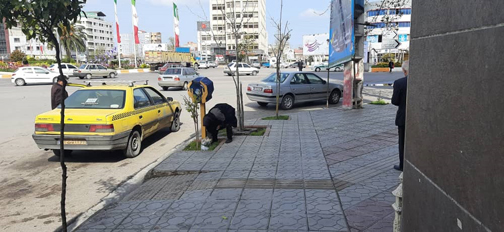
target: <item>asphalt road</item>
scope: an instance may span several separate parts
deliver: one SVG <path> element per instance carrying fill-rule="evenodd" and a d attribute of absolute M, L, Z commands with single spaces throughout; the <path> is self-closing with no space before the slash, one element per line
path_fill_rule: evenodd
<path fill-rule="evenodd" d="M 0 231 L 49 231 L 59 227 L 59 205 L 61 174 L 58 160 L 51 152 L 38 149 L 31 137 L 34 129 L 34 116 L 50 109 L 50 85 L 33 85 L 18 87 L 14 86 L 9 79 L 0 79 L 0 97 L 3 109 L 0 118 L 0 168 Z M 135 159 L 125 159 L 120 152 L 75 152 L 67 159 L 68 171 L 67 210 L 69 219 L 88 209 L 96 204 L 119 184 L 169 151 L 194 133 L 192 121 L 188 113 L 184 111 L 181 117 L 182 126 L 179 132 L 171 133 L 167 130 L 161 131 L 143 141 L 144 151 Z M 236 97 L 233 78 L 223 74 L 221 67 L 215 69 L 199 70 L 201 76 L 206 76 L 214 81 L 215 88 L 214 97 L 207 105 L 207 109 L 218 103 L 224 102 L 236 107 Z M 244 93 L 245 119 L 251 119 L 274 115 L 275 106 L 260 107 L 254 102 L 250 102 Z M 365 73 L 365 83 L 387 83 L 399 78 L 401 73 Z M 149 80 L 149 83 L 159 89 L 156 73 L 140 73 L 136 74 L 123 74 L 118 77 L 119 80 Z M 258 76 L 245 76 L 241 78 L 244 88 L 250 83 L 258 81 L 274 71 L 273 69 L 261 69 Z M 366 99 L 373 99 L 379 96 L 387 98 L 391 87 L 386 88 L 370 88 Z M 325 102 L 304 103 L 289 112 L 321 109 L 325 107 Z M 182 102 L 182 97 L 187 92 L 177 89 L 171 89 L 162 93 Z M 343 78 L 342 73 L 330 72 L 331 82 L 341 83 Z M 83 83 L 83 81 L 73 77 L 70 82 Z M 327 73 L 319 72 L 318 74 L 325 79 Z M 78 88 L 68 87 L 69 94 Z M 340 107 L 340 103 L 330 107 Z"/>

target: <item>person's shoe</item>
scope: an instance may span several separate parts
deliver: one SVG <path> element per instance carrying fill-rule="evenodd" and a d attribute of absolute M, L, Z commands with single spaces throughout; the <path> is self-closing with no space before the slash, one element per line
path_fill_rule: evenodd
<path fill-rule="evenodd" d="M 403 168 L 398 165 L 394 165 L 393 169 L 394 167 L 394 169 L 399 171 L 403 171 Z"/>
<path fill-rule="evenodd" d="M 228 138 L 225 143 L 231 143 L 233 141 L 232 138 Z"/>

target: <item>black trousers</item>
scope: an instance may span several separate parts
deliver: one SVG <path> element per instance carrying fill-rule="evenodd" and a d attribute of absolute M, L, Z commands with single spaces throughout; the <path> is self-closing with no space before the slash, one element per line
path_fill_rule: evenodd
<path fill-rule="evenodd" d="M 400 126 L 398 127 L 399 143 L 399 155 L 400 165 L 399 163 L 400 168 L 403 168 L 404 152 L 404 146 L 405 130 L 405 126 Z"/>
<path fill-rule="evenodd" d="M 299 71 L 302 71 L 303 67 L 298 67 Z"/>
<path fill-rule="evenodd" d="M 232 127 L 231 125 L 227 125 L 226 127 L 226 131 L 227 137 L 228 139 L 232 139 L 233 133 Z M 212 136 L 212 141 L 214 142 L 218 141 L 218 130 L 214 130 L 216 131 L 209 131 L 209 132 Z"/>

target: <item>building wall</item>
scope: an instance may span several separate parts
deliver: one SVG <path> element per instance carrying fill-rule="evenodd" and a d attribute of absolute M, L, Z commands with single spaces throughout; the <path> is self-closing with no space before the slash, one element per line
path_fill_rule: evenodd
<path fill-rule="evenodd" d="M 7 30 L 10 48 L 10 51 L 19 50 L 25 53 L 26 55 L 38 58 L 55 59 L 56 52 L 54 48 L 50 49 L 48 48 L 47 43 L 42 43 L 36 39 L 26 40 L 26 35 L 22 32 L 20 27 L 13 27 Z"/>
<path fill-rule="evenodd" d="M 424 0 L 413 2 L 410 63 L 410 74 L 408 81 L 408 88 L 404 180 L 403 231 L 411 232 L 436 231 L 504 231 L 504 129 L 504 113 L 502 92 L 504 85 L 502 80 L 504 47 L 501 40 L 504 36 L 504 0 L 487 0 L 484 5 L 477 1 L 464 1 L 464 5 L 457 0 Z"/>
<path fill-rule="evenodd" d="M 100 50 L 109 51 L 114 49 L 114 36 L 112 24 L 113 23 L 105 21 L 103 17 L 82 17 L 76 25 L 81 25 L 85 28 L 85 32 L 86 32 L 88 36 L 87 41 L 87 49 L 89 54 L 91 54 L 95 51 Z"/>

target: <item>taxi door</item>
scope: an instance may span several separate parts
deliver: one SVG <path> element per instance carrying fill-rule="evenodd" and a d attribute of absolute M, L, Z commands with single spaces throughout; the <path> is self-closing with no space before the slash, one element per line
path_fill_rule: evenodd
<path fill-rule="evenodd" d="M 131 116 L 134 120 L 138 120 L 139 124 L 143 127 L 142 139 L 150 135 L 156 131 L 158 127 L 157 113 L 153 109 L 153 105 L 150 100 L 150 99 L 143 89 L 144 88 L 137 88 L 133 90 L 134 104 L 135 114 Z"/>
<path fill-rule="evenodd" d="M 173 117 L 173 113 L 169 106 L 166 98 L 152 87 L 145 87 L 144 89 L 146 93 L 147 93 L 155 107 L 154 111 L 155 111 L 158 121 L 159 121 L 158 130 L 162 129 L 171 125 L 172 117 Z"/>

